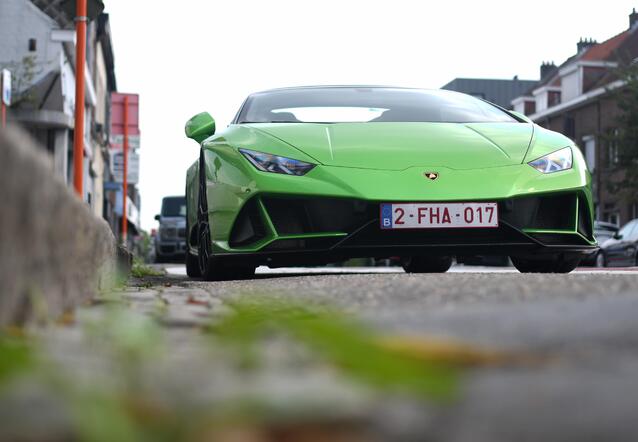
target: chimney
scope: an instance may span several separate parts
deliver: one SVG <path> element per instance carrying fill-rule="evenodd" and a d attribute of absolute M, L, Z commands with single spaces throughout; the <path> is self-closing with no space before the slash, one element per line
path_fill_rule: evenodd
<path fill-rule="evenodd" d="M 597 42 L 593 39 L 583 39 L 581 38 L 577 44 L 577 52 L 579 53 L 584 50 L 592 46 L 597 44 Z"/>
<path fill-rule="evenodd" d="M 557 69 L 557 66 L 553 63 L 555 62 L 544 62 L 541 64 L 540 71 L 540 79 L 541 81 L 555 73 Z"/>
<path fill-rule="evenodd" d="M 635 8 L 633 8 L 633 10 L 631 14 L 629 16 L 630 28 L 633 28 L 638 22 L 638 13 L 637 13 Z"/>

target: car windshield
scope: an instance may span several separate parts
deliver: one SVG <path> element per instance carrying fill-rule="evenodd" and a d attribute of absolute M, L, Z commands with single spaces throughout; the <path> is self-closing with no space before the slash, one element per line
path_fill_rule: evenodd
<path fill-rule="evenodd" d="M 168 198 L 163 198 L 162 209 L 161 215 L 167 217 L 173 217 L 186 216 L 186 202 L 184 197 L 172 197 Z"/>
<path fill-rule="evenodd" d="M 471 96 L 451 91 L 390 88 L 382 87 L 317 87 L 313 88 L 293 88 L 262 92 L 251 95 L 246 101 L 236 121 L 238 123 L 286 123 L 399 122 L 478 123 L 485 122 L 518 122 L 514 117 L 494 105 Z"/>

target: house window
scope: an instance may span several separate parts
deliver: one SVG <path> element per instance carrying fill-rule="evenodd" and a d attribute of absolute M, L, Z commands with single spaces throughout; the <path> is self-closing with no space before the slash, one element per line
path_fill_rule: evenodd
<path fill-rule="evenodd" d="M 606 165 L 609 168 L 611 168 L 618 164 L 619 160 L 619 151 L 617 139 L 618 135 L 618 128 L 613 130 L 609 131 L 608 142 L 607 140 Z"/>
<path fill-rule="evenodd" d="M 614 224 L 618 226 L 620 224 L 619 221 L 619 213 L 617 212 L 608 212 L 606 218 L 606 222 L 608 222 Z"/>
<path fill-rule="evenodd" d="M 37 40 L 33 38 L 30 38 L 28 42 L 28 48 L 29 52 L 36 52 L 37 48 Z"/>
<path fill-rule="evenodd" d="M 619 212 L 617 208 L 615 203 L 605 203 L 604 208 L 603 221 L 611 223 L 619 226 L 620 219 Z"/>
<path fill-rule="evenodd" d="M 585 159 L 589 170 L 593 172 L 596 167 L 596 140 L 594 136 L 588 136 L 583 138 Z"/>
<path fill-rule="evenodd" d="M 557 105 L 561 103 L 561 92 L 559 91 L 549 91 L 548 96 L 548 107 L 552 107 Z"/>
<path fill-rule="evenodd" d="M 611 141 L 608 147 L 608 163 L 609 167 L 611 167 L 617 164 L 618 164 L 618 148 L 616 143 Z"/>

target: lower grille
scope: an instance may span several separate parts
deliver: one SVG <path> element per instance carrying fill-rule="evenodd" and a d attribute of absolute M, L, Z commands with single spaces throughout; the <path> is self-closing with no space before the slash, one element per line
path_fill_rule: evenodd
<path fill-rule="evenodd" d="M 161 238 L 164 239 L 173 239 L 177 237 L 177 229 L 172 227 L 166 227 L 161 229 Z"/>
<path fill-rule="evenodd" d="M 560 234 L 554 233 L 550 234 L 546 233 L 534 233 L 529 235 L 542 243 L 548 245 L 574 245 L 576 246 L 581 245 L 585 246 L 589 244 L 581 237 L 575 234 Z"/>
<path fill-rule="evenodd" d="M 539 196 L 515 198 L 503 201 L 499 205 L 499 212 L 500 218 L 515 227 L 522 229 L 574 230 L 576 223 L 576 202 L 577 198 L 576 194 L 570 193 L 570 194 Z"/>
<path fill-rule="evenodd" d="M 587 245 L 586 241 L 572 233 L 577 226 L 580 233 L 587 238 L 591 238 L 591 222 L 584 197 L 574 192 L 556 195 L 545 195 L 515 198 L 498 201 L 500 228 L 472 229 L 388 230 L 379 228 L 379 202 L 332 198 L 306 198 L 275 196 L 259 196 L 248 201 L 240 212 L 231 232 L 230 247 L 239 247 L 253 244 L 268 235 L 258 197 L 263 202 L 264 208 L 278 235 L 283 236 L 340 232 L 348 235 L 342 237 L 304 238 L 282 238 L 266 246 L 266 251 L 347 249 L 352 248 L 431 245 L 442 246 L 464 245 L 469 246 L 494 245 L 532 245 L 540 243 L 548 245 Z M 525 235 L 523 229 L 552 230 L 565 231 L 565 233 L 552 234 L 543 232 Z"/>
<path fill-rule="evenodd" d="M 378 221 L 372 223 L 364 229 L 354 234 L 342 243 L 342 247 L 390 246 L 447 245 L 465 245 L 469 246 L 491 244 L 534 244 L 524 235 L 509 226 L 502 226 L 498 228 L 476 229 L 444 229 L 414 230 L 410 231 L 381 229 Z"/>
<path fill-rule="evenodd" d="M 593 220 L 591 219 L 590 212 L 587 205 L 587 200 L 583 196 L 579 196 L 578 226 L 578 232 L 585 237 L 591 240 L 594 240 L 593 233 Z"/>
<path fill-rule="evenodd" d="M 351 232 L 367 222 L 378 212 L 378 205 L 356 200 L 331 198 L 301 199 L 297 198 L 265 197 L 263 200 L 268 213 L 278 234 L 283 235 L 328 232 Z"/>

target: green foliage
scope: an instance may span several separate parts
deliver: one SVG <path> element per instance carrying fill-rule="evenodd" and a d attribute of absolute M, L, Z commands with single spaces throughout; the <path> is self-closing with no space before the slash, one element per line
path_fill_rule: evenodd
<path fill-rule="evenodd" d="M 214 328 L 221 340 L 237 345 L 248 361 L 255 361 L 255 346 L 266 336 L 273 333 L 283 334 L 296 340 L 303 344 L 326 361 L 336 366 L 348 376 L 381 390 L 415 394 L 419 396 L 442 399 L 451 397 L 455 390 L 457 374 L 455 369 L 436 362 L 418 361 L 403 354 L 389 350 L 381 346 L 375 333 L 342 313 L 330 309 L 320 310 L 316 309 L 312 310 L 297 303 L 268 298 L 264 298 L 257 300 L 242 300 L 234 304 L 235 314 L 231 315 Z"/>
<path fill-rule="evenodd" d="M 135 245 L 135 255 L 140 258 L 141 261 L 146 263 L 151 262 L 151 258 L 152 246 L 151 237 L 147 231 L 143 230 L 140 232 L 140 236 Z"/>
<path fill-rule="evenodd" d="M 39 66 L 35 55 L 32 54 L 24 56 L 19 62 L 12 62 L 0 65 L 0 69 L 5 68 L 12 72 L 12 106 L 22 102 L 31 104 L 35 99 L 32 93 L 29 89 L 33 84 L 34 78 L 43 71 Z"/>
<path fill-rule="evenodd" d="M 164 272 L 156 270 L 149 266 L 144 264 L 142 261 L 135 257 L 131 270 L 131 276 L 138 278 L 142 278 L 152 276 L 163 276 Z"/>
<path fill-rule="evenodd" d="M 80 440 L 88 442 L 109 442 L 114 441 L 131 442 L 143 440 L 142 433 L 138 425 L 127 411 L 122 402 L 118 397 L 112 394 L 99 394 L 95 392 L 76 392 L 71 402 L 75 417 L 76 427 Z"/>
<path fill-rule="evenodd" d="M 0 333 L 0 387 L 15 376 L 24 373 L 32 367 L 33 363 L 32 351 L 25 340 L 21 338 L 10 337 Z"/>
<path fill-rule="evenodd" d="M 638 200 L 638 63 L 633 63 L 620 69 L 620 76 L 626 82 L 625 86 L 614 93 L 617 104 L 621 112 L 618 122 L 618 132 L 607 136 L 607 145 L 616 145 L 618 152 L 618 159 L 615 169 L 621 173 L 616 175 L 609 184 L 614 192 L 621 192 L 631 200 Z"/>
<path fill-rule="evenodd" d="M 92 442 L 113 441 L 142 441 L 207 440 L 226 426 L 267 425 L 279 406 L 268 402 L 267 398 L 241 395 L 222 400 L 213 407 L 199 403 L 163 401 L 148 388 L 149 367 L 162 363 L 164 357 L 174 349 L 175 341 L 168 340 L 164 330 L 151 318 L 128 309 L 119 302 L 102 306 L 98 316 L 78 314 L 84 344 L 94 351 L 109 374 L 97 373 L 93 380 L 77 379 L 73 372 L 55 362 L 37 342 L 37 336 L 27 339 L 0 335 L 0 387 L 7 386 L 19 375 L 34 385 L 39 385 L 61 399 L 63 406 L 70 412 L 73 438 Z M 438 362 L 411 358 L 402 353 L 383 347 L 379 336 L 347 315 L 327 307 L 308 307 L 293 301 L 251 297 L 233 303 L 234 312 L 222 319 L 208 337 L 217 349 L 232 360 L 235 355 L 258 354 L 257 349 L 264 339 L 274 335 L 286 337 L 309 348 L 308 358 L 330 366 L 347 378 L 370 386 L 373 391 L 409 394 L 422 399 L 448 399 L 455 392 L 457 371 Z"/>

